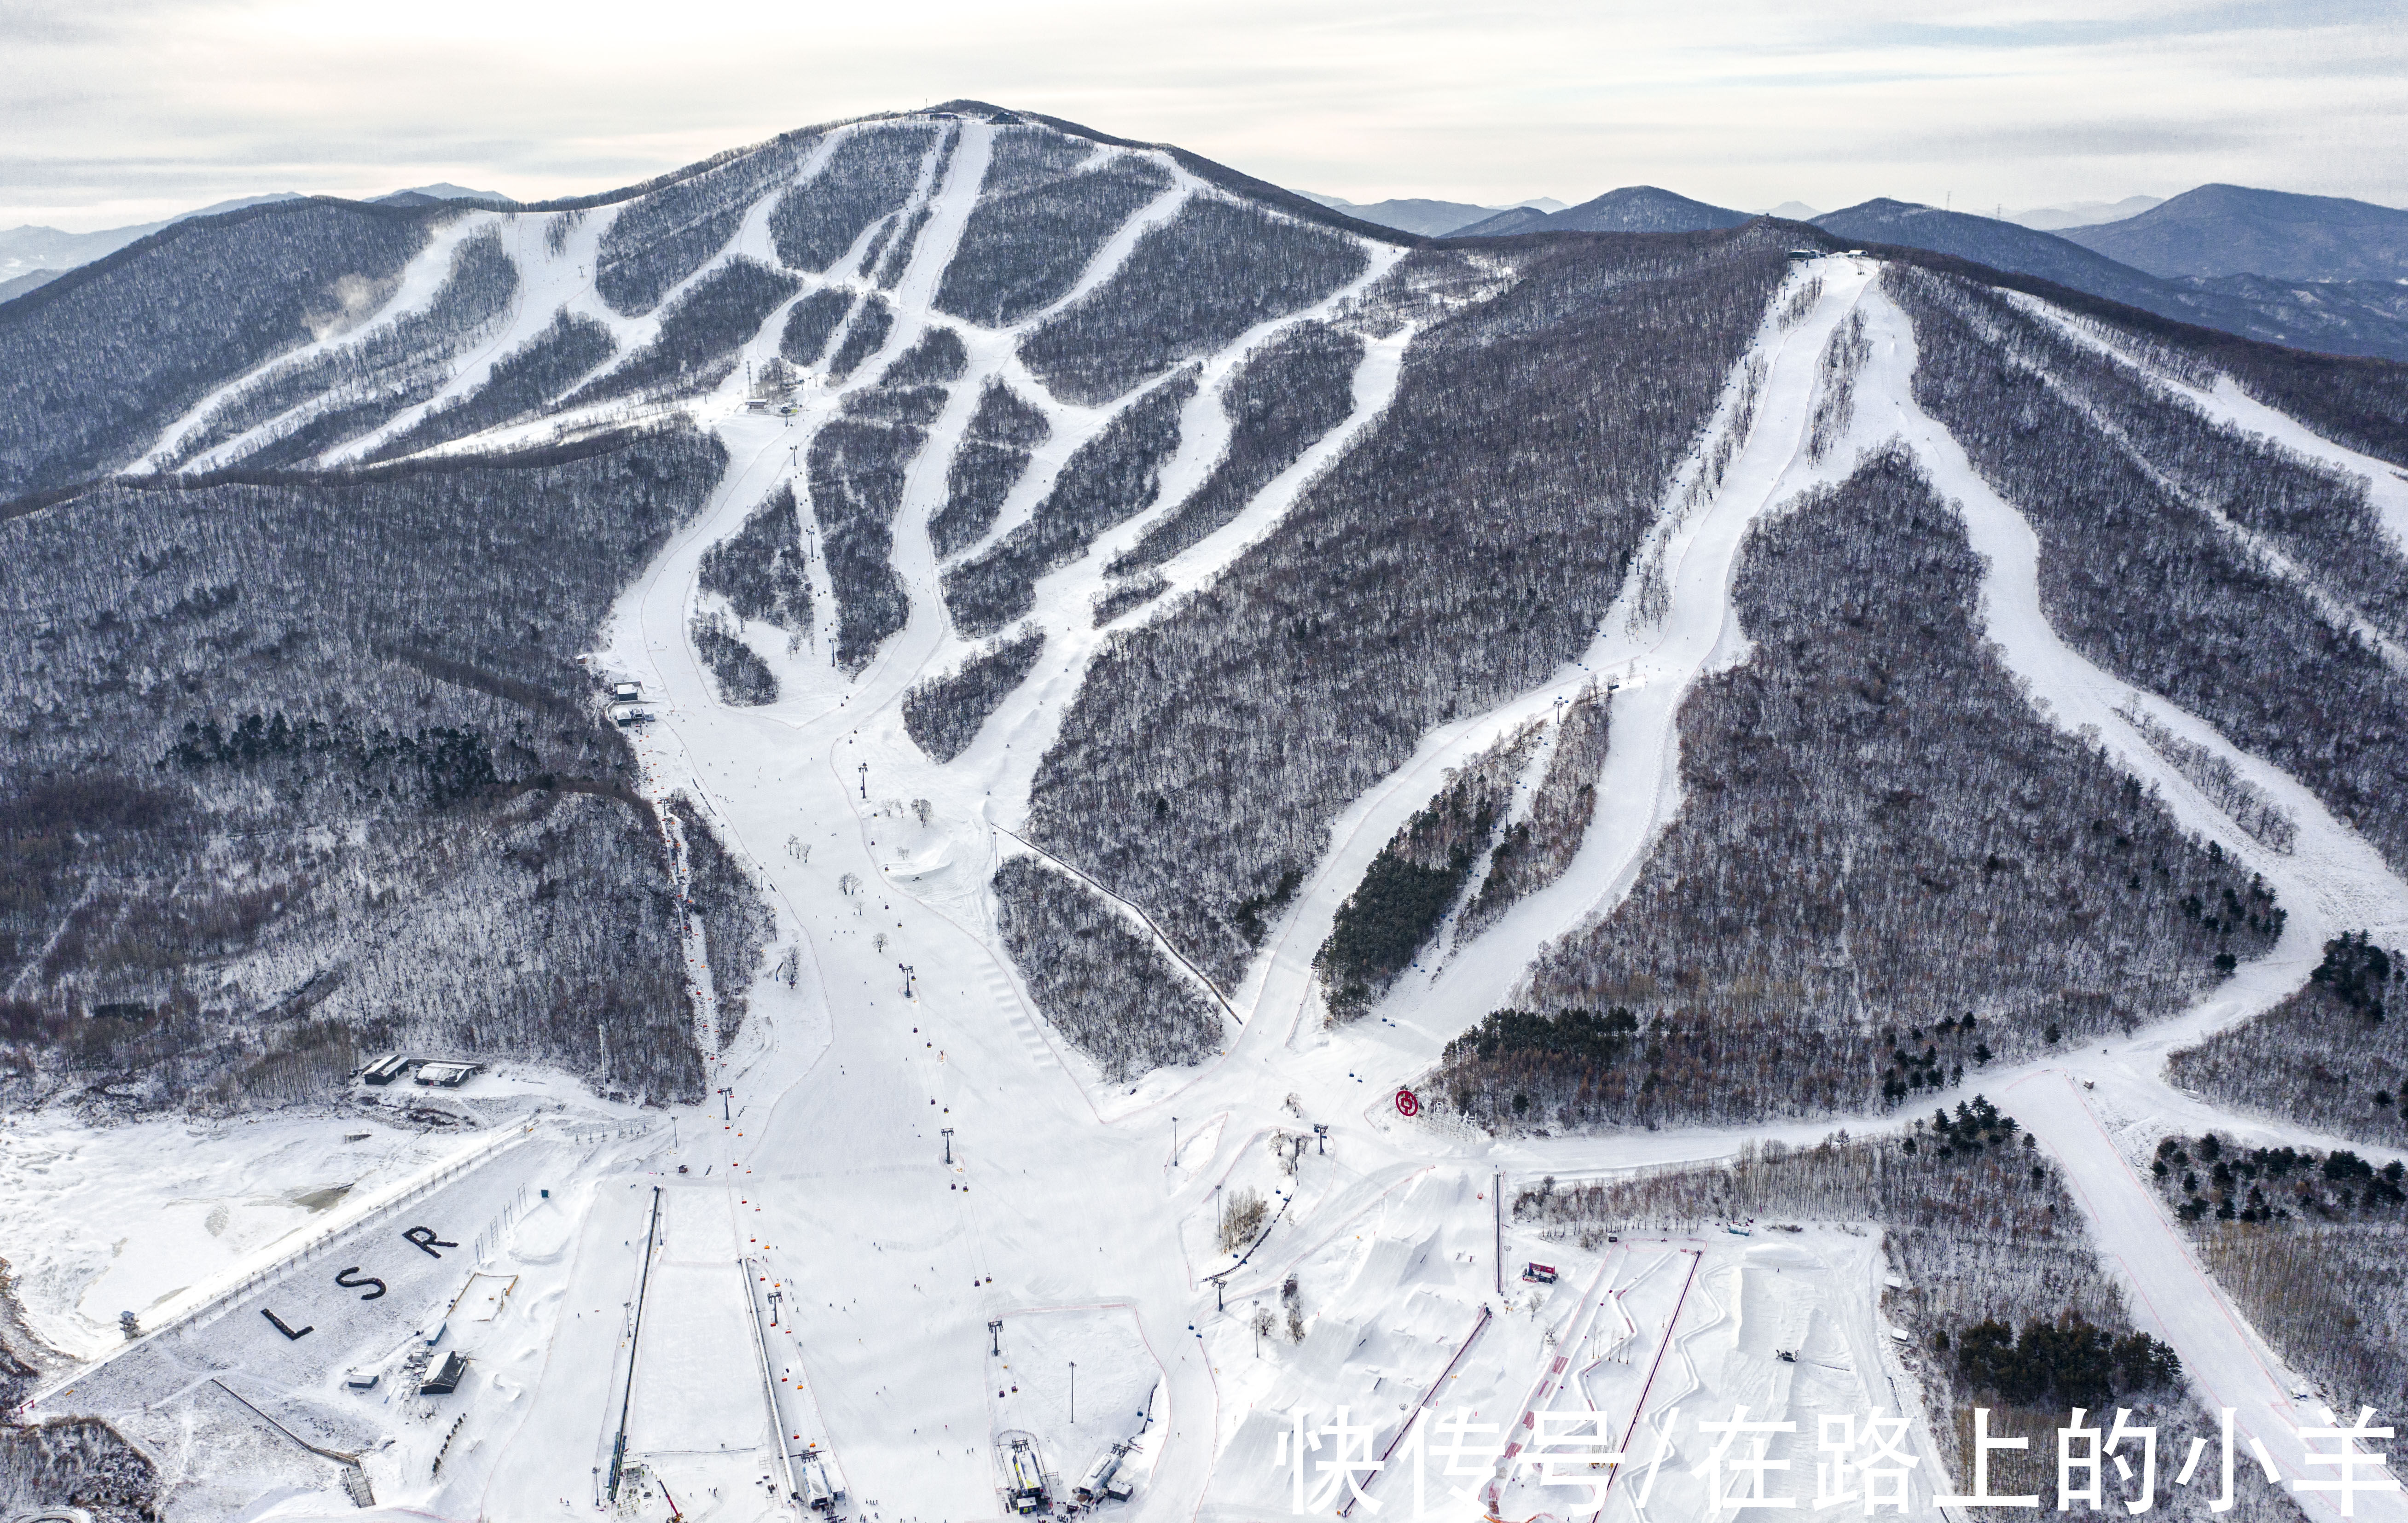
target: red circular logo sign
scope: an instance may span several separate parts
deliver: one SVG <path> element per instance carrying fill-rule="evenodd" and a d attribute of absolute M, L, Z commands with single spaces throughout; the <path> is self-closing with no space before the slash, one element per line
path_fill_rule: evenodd
<path fill-rule="evenodd" d="M 1420 1103 L 1416 1095 L 1410 1088 L 1400 1088 L 1396 1094 L 1395 1102 L 1398 1112 L 1403 1116 L 1410 1118 L 1418 1114 Z"/>

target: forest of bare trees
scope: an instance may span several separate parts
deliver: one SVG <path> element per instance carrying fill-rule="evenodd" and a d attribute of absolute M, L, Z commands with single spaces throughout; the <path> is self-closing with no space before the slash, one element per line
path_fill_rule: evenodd
<path fill-rule="evenodd" d="M 1070 1044 L 1096 1064 L 1107 1080 L 1118 1082 L 1157 1067 L 1192 1064 L 1220 1049 L 1221 1016 L 1213 1002 L 1114 906 L 1058 868 L 1026 855 L 1006 859 L 995 876 L 999 931 L 1039 1009 Z"/>
<path fill-rule="evenodd" d="M 1158 496 L 1161 468 L 1181 442 L 1180 413 L 1197 388 L 1195 376 L 1174 376 L 1125 409 L 1065 464 L 1052 489 L 1027 520 L 978 557 L 954 565 L 945 575 L 945 596 L 955 625 L 968 635 L 984 636 L 1026 614 L 1034 605 L 1034 584 L 1043 574 L 1082 555 L 1097 534 L 1150 508 Z"/>
<path fill-rule="evenodd" d="M 2005 303 L 1964 281 L 1897 269 L 1885 279 L 1916 323 L 1918 403 L 1951 428 L 1979 469 L 2030 522 L 2040 539 L 2041 601 L 2058 635 L 2093 662 L 2215 726 L 2234 745 L 2276 763 L 2371 839 L 2395 866 L 2408 865 L 2408 682 L 2367 641 L 2325 619 L 2306 595 L 2221 531 L 2202 509 L 2164 484 L 2041 374 L 2075 376 L 2096 392 L 2128 386 L 2063 338 L 2000 311 Z M 2380 606 L 2401 575 L 2393 554 L 2374 540 L 2349 540 L 2352 496 L 2316 473 L 2286 468 L 2229 502 L 2320 564 L 2357 554 L 2369 569 L 2346 582 Z M 2126 395 L 2116 408 L 2173 471 L 2257 470 L 2246 443 L 2194 428 Z M 2328 531 L 2312 526 L 2318 513 L 2283 505 L 2293 498 L 2344 510 Z"/>
<path fill-rule="evenodd" d="M 1506 738 L 1450 777 L 1447 785 L 1386 843 L 1334 917 L 1331 931 L 1315 955 L 1329 1020 L 1343 1021 L 1360 1017 L 1437 936 L 1443 917 L 1456 905 L 1473 870 L 1490 851 L 1527 755 L 1538 740 L 1536 726 Z"/>
<path fill-rule="evenodd" d="M 1052 430 L 1043 414 L 1017 395 L 1003 381 L 988 381 L 966 432 L 949 466 L 947 500 L 931 520 L 928 532 L 939 557 L 953 556 L 977 541 L 995 523 L 1008 496 L 1028 468 L 1031 451 L 1047 440 Z"/>
<path fill-rule="evenodd" d="M 1001 326 L 1019 322 L 1065 295 L 1102 246 L 1130 216 L 1170 185 L 1169 178 L 1157 165 L 1135 155 L 1113 155 L 1103 165 L 1079 172 L 1093 151 L 1090 146 L 1043 128 L 1003 128 L 996 136 L 980 203 L 972 212 L 937 295 L 939 309 L 987 326 Z"/>
<path fill-rule="evenodd" d="M 689 1099 L 700 1093 L 667 856 L 657 823 L 633 792 L 634 761 L 576 654 L 585 649 L 616 591 L 705 500 L 725 458 L 715 441 L 681 430 L 510 458 L 383 467 L 358 475 L 107 489 L 0 523 L 0 1029 L 22 1091 L 83 1093 L 91 1104 L 228 1107 L 324 1098 L 358 1059 L 395 1046 L 540 1057 L 634 1092 Z"/>
<path fill-rule="evenodd" d="M 1645 1033 L 1619 1061 L 1564 1063 L 1510 1032 L 1458 1041 L 1441 1069 L 1443 1093 L 1484 1124 L 1523 1128 L 1740 1120 L 1913 1104 L 1916 1090 L 1952 1085 L 1992 1062 L 2166 1016 L 2280 934 L 2281 907 L 2217 847 L 2186 836 L 2160 805 L 2086 742 L 2061 734 L 2038 714 L 1979 633 L 1980 567 L 1956 519 L 1903 457 L 1886 457 L 1750 536 L 1737 576 L 1734 601 L 1756 653 L 1742 667 L 1698 683 L 1681 711 L 1683 805 L 1613 912 L 1551 948 L 1530 972 L 1530 1010 L 1628 1011 Z"/>
<path fill-rule="evenodd" d="M 702 590 L 722 596 L 739 619 L 764 621 L 787 633 L 792 650 L 810 629 L 811 604 L 796 496 L 791 484 L 782 484 L 765 505 L 749 515 L 738 532 L 704 553 L 697 582 Z"/>
<path fill-rule="evenodd" d="M 2187 1226 L 2211 1273 L 2291 1368 L 2319 1384 L 2330 1405 L 2346 1412 L 2365 1403 L 2389 1413 L 2408 1401 L 2408 1173 L 2397 1159 L 2380 1166 L 2349 1151 L 2243 1146 L 2211 1132 L 2195 1137 L 2178 1133 L 2159 1139 L 2149 1171 L 2172 1214 Z"/>
<path fill-rule="evenodd" d="M 1029 335 L 1020 347 L 1023 359 L 1050 390 L 1081 406 L 1097 406 L 1188 359 L 1220 349 L 1257 323 L 1315 302 L 1358 276 L 1369 266 L 1366 252 L 1353 240 L 1277 217 L 1255 207 L 1210 195 L 1192 198 L 1170 223 L 1145 233 L 1112 278 Z"/>
<path fill-rule="evenodd" d="M 1596 782 L 1601 771 L 1610 737 L 1610 701 L 1593 684 L 1557 713 L 1553 750 L 1526 816 L 1500 829 L 1477 896 L 1466 909 L 1456 934 L 1459 942 L 1476 937 L 1520 899 L 1549 885 L 1567 869 L 1583 841 L 1597 806 Z"/>
<path fill-rule="evenodd" d="M 127 463 L 166 425 L 219 385 L 311 338 L 313 323 L 345 309 L 339 287 L 367 293 L 385 287 L 427 243 L 430 228 L 441 215 L 312 199 L 260 206 L 229 215 L 183 222 L 0 306 L 0 502 L 95 477 Z"/>
<path fill-rule="evenodd" d="M 1228 449 L 1203 482 L 1109 568 L 1112 576 L 1124 576 L 1164 563 L 1234 520 L 1265 486 L 1348 416 L 1353 405 L 1352 384 L 1365 348 L 1360 338 L 1318 322 L 1299 324 L 1251 356 L 1225 383 L 1221 401 L 1232 425 Z"/>
<path fill-rule="evenodd" d="M 1411 753 L 1429 728 L 1523 692 L 1584 646 L 1603 616 L 1676 463 L 1703 424 L 1783 273 L 1778 245 L 1739 230 L 1729 234 L 1586 239 L 1527 248 L 1509 291 L 1434 319 L 1408 353 L 1397 398 L 1363 439 L 1314 481 L 1275 530 L 1212 583 L 1104 649 L 1037 777 L 1030 825 L 1040 842 L 1152 912 L 1182 951 L 1227 985 L 1254 953 L 1239 914 L 1326 852 L 1330 821 Z M 1431 252 L 1432 280 L 1454 290 L 1459 256 Z"/>
<path fill-rule="evenodd" d="M 2382 1146 L 2408 1147 L 2408 965 L 2396 949 L 2384 949 L 2360 932 L 2333 939 L 2308 985 L 2251 1021 L 2223 1030 L 2168 1058 L 2170 1081 L 2223 1104 L 2311 1126 Z"/>
<path fill-rule="evenodd" d="M 915 686 L 905 697 L 902 712 L 907 731 L 925 754 L 939 763 L 949 761 L 969 746 L 988 717 L 1031 671 L 1046 642 L 1043 630 L 1031 628 L 1008 638 L 971 656 L 960 668 Z"/>

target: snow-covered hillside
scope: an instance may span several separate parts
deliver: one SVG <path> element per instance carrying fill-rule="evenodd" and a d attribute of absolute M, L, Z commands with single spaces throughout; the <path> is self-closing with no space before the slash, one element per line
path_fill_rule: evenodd
<path fill-rule="evenodd" d="M 1956 1353 L 1975 1321 L 2074 1313 L 2141 1351 L 2093 1389 L 2167 1425 L 2152 1501 L 2204 1516 L 2229 1408 L 2244 1516 L 2402 1516 L 2400 1497 L 2301 1491 L 2323 1407 L 2381 1398 L 2295 1367 L 2145 1174 L 2160 1136 L 2398 1160 L 2396 1114 L 2310 1127 L 2171 1085 L 2168 1056 L 2332 991 L 2335 942 L 2408 939 L 2396 799 L 2381 797 L 2408 585 L 2383 375 L 2293 402 L 2159 334 L 1869 257 L 1782 249 L 1760 226 L 1452 250 L 1391 239 L 1188 156 L 968 105 L 800 132 L 615 201 L 381 225 L 339 310 L 301 301 L 286 343 L 232 365 L 152 361 L 117 429 L 21 453 L 18 488 L 106 467 L 126 479 L 0 524 L 117 616 L 71 632 L 55 589 L 13 587 L 53 664 L 8 775 L 73 767 L 73 714 L 124 726 L 123 760 L 195 789 L 122 853 L 154 879 L 200 880 L 281 811 L 351 808 L 279 867 L 323 919 L 208 946 L 209 988 L 91 952 L 142 898 L 133 869 L 57 847 L 9 944 L 22 1113 L 0 1134 L 12 1349 L 29 1362 L 13 1506 L 94 1444 L 170 1517 L 830 1517 L 915 1523 L 1090 1508 L 1156 1520 L 1413 1509 L 1460 1518 L 1711 1517 L 1743 1492 L 1716 1421 L 1778 1422 L 1769 1489 L 1812 1506 L 1826 1418 L 1895 1417 L 1906 1516 L 1956 1516 L 1972 1469 L 1960 1407 L 2016 1406 Z M 219 522 L 196 517 L 126 569 L 78 546 L 79 513 L 277 509 L 278 496 L 414 522 L 437 502 L 496 547 L 400 584 L 393 611 L 238 702 L 349 694 L 327 734 L 397 732 L 401 665 L 487 759 L 456 785 L 394 781 L 397 742 L 251 745 L 177 727 L 255 591 L 197 611 L 161 593 Z M 1700 718 L 1743 691 L 1870 711 L 1985 780 L 1857 864 L 1870 810 L 1915 807 L 1892 730 L 1798 744 L 1783 794 Z M 182 1120 L 121 1122 L 64 1033 L 107 1018 L 124 1051 L 218 1020 L 245 1081 Z M 494 1059 L 458 1091 L 290 1076 L 270 1036 L 300 1020 L 350 1044 Z M 2119 643 L 2093 572 L 2129 562 L 2185 598 L 2181 637 Z M 2295 673 L 2322 673 L 2377 721 L 2300 736 Z M 2219 585 L 2265 611 L 2263 663 L 2243 669 L 2208 609 Z M 1787 798 L 1793 856 L 1745 852 L 1752 797 Z M 418 853 L 449 907 L 386 929 Z M 516 579 L 585 559 L 549 608 L 511 603 Z M 593 817 L 626 838 L 608 868 L 568 855 Z M 541 481 L 549 515 L 530 543 L 503 533 Z M 1991 705 L 1986 738 L 1930 689 Z M 247 1116 L 273 1079 L 307 1104 Z"/>

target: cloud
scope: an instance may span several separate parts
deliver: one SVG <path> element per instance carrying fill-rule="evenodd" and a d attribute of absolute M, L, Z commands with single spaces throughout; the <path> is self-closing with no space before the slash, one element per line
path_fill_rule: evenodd
<path fill-rule="evenodd" d="M 2034 204 L 2230 181 L 2408 201 L 2408 45 L 2390 6 L 2315 0 L 2287 5 L 2114 0 L 2073 7 L 1976 1 L 1934 22 L 1928 7 L 1851 0 L 1807 7 L 1753 0 L 1710 7 L 1542 0 L 1491 7 L 1332 0 L 1242 0 L 1212 7 L 924 0 L 907 7 L 789 0 L 700 0 L 677 7 L 608 0 L 435 0 L 387 7 L 314 0 L 212 0 L 97 7 L 0 0 L 0 226 L 36 208 L 66 225 L 95 226 L 137 201 L 188 205 L 264 189 L 366 194 L 440 178 L 533 198 L 610 187 L 801 124 L 963 95 L 1046 111 L 1138 139 L 1175 141 L 1263 177 L 1369 201 L 1396 194 L 1505 203 L 1542 193 L 1578 200 L 1622 183 L 1656 182 L 1727 205 L 1843 204 L 1875 194 Z"/>

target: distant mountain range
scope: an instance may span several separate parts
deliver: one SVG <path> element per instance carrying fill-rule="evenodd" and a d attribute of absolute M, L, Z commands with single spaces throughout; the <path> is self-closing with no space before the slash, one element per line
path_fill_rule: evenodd
<path fill-rule="evenodd" d="M 2113 203 L 2093 201 L 2075 202 L 2064 206 L 2028 208 L 2001 214 L 2001 219 L 2030 228 L 2046 231 L 2055 231 L 2114 222 L 2133 217 L 2163 204 L 2163 198 L 2146 195 L 2132 195 Z"/>
<path fill-rule="evenodd" d="M 265 203 L 298 198 L 290 192 L 220 202 L 162 221 L 83 233 L 72 233 L 54 228 L 29 224 L 0 231 L 0 277 L 15 282 L 33 271 L 58 272 L 100 258 L 175 222 L 235 210 Z M 1 285 L 0 295 L 13 294 Z"/>
<path fill-rule="evenodd" d="M 2408 277 L 2408 212 L 2351 199 L 2207 184 L 2126 220 L 2067 230 L 2066 238 L 2136 268 L 2166 278 L 2256 275 L 2277 280 L 2396 280 Z"/>
<path fill-rule="evenodd" d="M 1547 214 L 1529 208 L 1512 209 L 1458 229 L 1452 237 L 1508 236 L 1535 232 L 1692 232 L 1733 227 L 1750 221 L 1750 214 L 1713 206 L 1649 185 L 1618 189 L 1576 206 Z"/>
<path fill-rule="evenodd" d="M 2242 243 L 2256 229 L 2258 256 L 2287 268 L 2408 270 L 2396 251 L 2385 266 L 2381 241 L 2353 242 L 2352 225 L 2385 225 L 2360 213 L 2380 213 L 2408 225 L 2408 215 L 2353 202 L 2212 186 L 2217 196 L 2196 191 L 2127 222 L 2057 235 L 1995 219 L 1883 198 L 1815 218 L 1814 224 L 1853 242 L 1901 245 L 1948 254 L 2003 271 L 2028 275 L 2172 318 L 2301 349 L 2408 359 L 2408 289 L 2392 279 L 2288 277 L 2215 268 L 2210 251 Z M 2158 272 L 2122 262 L 2110 251 L 2138 245 L 2157 251 Z M 2295 231 L 2287 245 L 2271 230 L 2286 225 Z M 2204 210 L 2221 202 L 2221 217 Z M 2330 208 L 2358 208 L 2340 217 Z"/>
<path fill-rule="evenodd" d="M 1826 214 L 1791 201 L 1764 215 L 1809 222 L 1851 243 L 1897 245 L 1944 253 L 2003 271 L 2029 276 L 2170 317 L 2266 340 L 2332 352 L 2408 356 L 2408 213 L 2357 201 L 2211 185 L 2161 203 L 2146 196 L 2022 212 L 2001 219 L 1883 197 Z M 1552 212 L 1534 207 L 1506 208 L 1437 235 L 1453 239 L 1563 232 L 1695 233 L 1736 227 L 1751 215 L 1650 186 L 1634 185 Z M 2046 232 L 2030 222 L 2139 208 L 2122 221 Z"/>
<path fill-rule="evenodd" d="M 172 223 L 275 202 L 302 199 L 296 193 L 276 193 L 219 202 L 160 221 L 78 234 L 32 223 L 0 231 L 0 302 L 41 286 L 65 271 L 105 256 Z M 411 208 L 455 200 L 497 207 L 515 205 L 508 197 L 442 182 L 394 192 L 372 199 L 377 204 Z"/>
<path fill-rule="evenodd" d="M 1791 200 L 1762 215 L 1814 223 L 1842 240 L 1915 247 L 2036 278 L 2171 317 L 2258 338 L 2329 352 L 2408 357 L 2408 212 L 2349 199 L 2210 184 L 2164 201 L 2145 195 L 1984 216 L 1883 197 L 1828 213 Z M 1542 196 L 1508 208 L 1429 198 L 1395 198 L 1366 204 L 1309 191 L 1293 194 L 1360 222 L 1427 237 L 1464 238 L 1568 232 L 1690 233 L 1734 228 L 1752 214 L 1644 185 L 1619 188 L 1572 207 Z M 286 194 L 222 202 L 165 222 L 79 234 L 30 225 L 0 232 L 0 302 L 10 299 L 176 222 L 295 197 Z M 518 204 L 494 193 L 438 181 L 375 197 L 373 204 L 413 208 L 454 201 L 509 210 Z"/>
<path fill-rule="evenodd" d="M 1307 191 L 1295 192 L 1320 205 L 1341 211 L 1358 220 L 1398 230 L 1431 237 L 1446 236 L 1502 213 L 1532 208 L 1541 215 L 1562 208 L 1566 203 L 1548 197 L 1532 198 L 1511 208 L 1422 198 L 1392 198 L 1370 204 L 1356 204 L 1343 198 Z"/>

